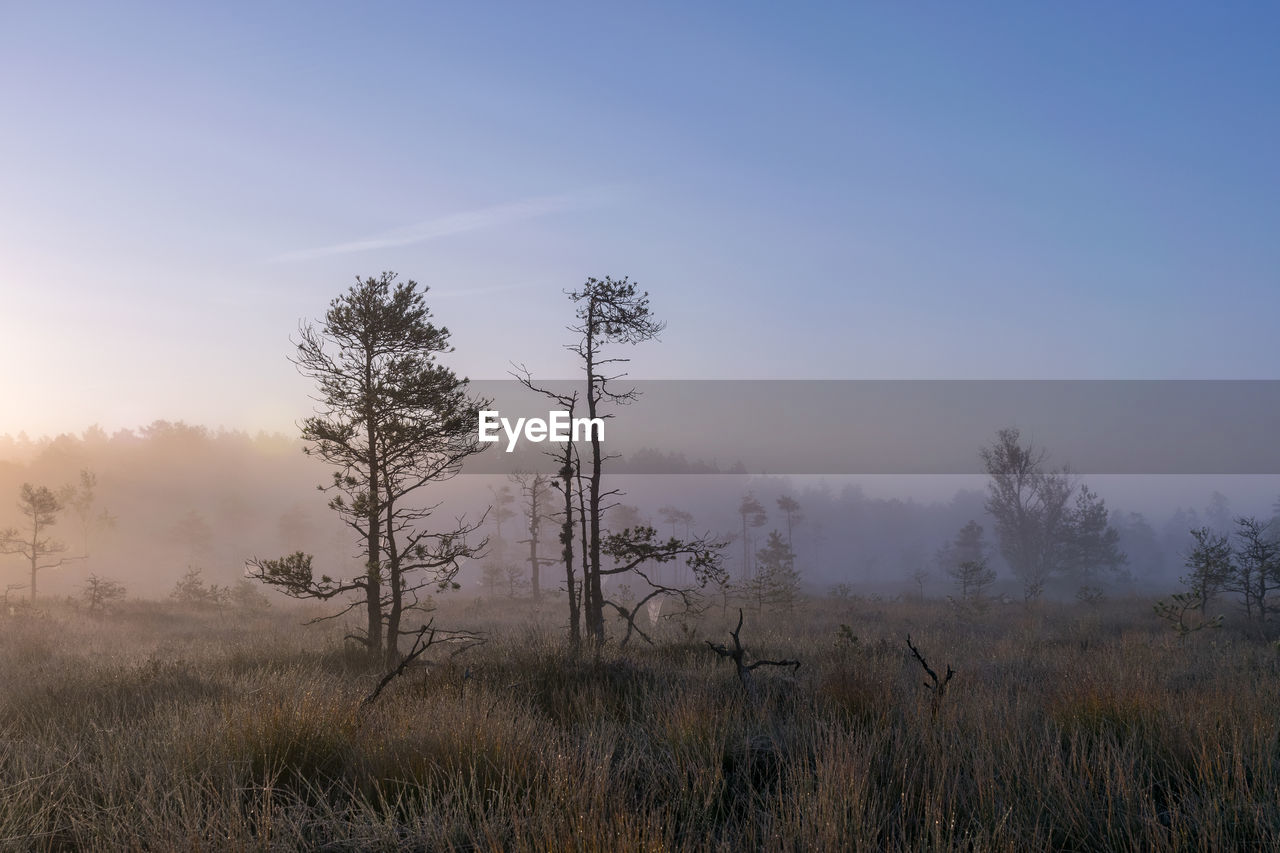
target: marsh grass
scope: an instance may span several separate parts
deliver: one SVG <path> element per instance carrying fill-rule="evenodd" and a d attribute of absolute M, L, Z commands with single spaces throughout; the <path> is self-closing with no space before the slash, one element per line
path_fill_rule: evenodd
<path fill-rule="evenodd" d="M 301 628 L 302 615 L 176 612 L 171 604 L 131 603 L 105 619 L 85 619 L 57 609 L 0 623 L 0 849 L 650 850 L 776 850 L 1275 849 L 1280 840 L 1280 657 L 1274 647 L 1225 631 L 1180 643 L 1136 601 L 957 617 L 943 605 L 885 603 L 868 618 L 815 601 L 800 619 L 748 620 L 742 636 L 753 654 L 801 658 L 797 674 L 761 672 L 759 696 L 746 698 L 731 668 L 697 639 L 726 635 L 718 613 L 695 628 L 669 628 L 666 642 L 571 659 L 553 629 L 556 613 L 521 609 L 487 614 L 472 605 L 440 618 L 491 631 L 491 642 L 460 657 L 413 669 L 363 712 L 358 705 L 377 679 L 331 628 Z M 919 667 L 901 641 L 908 630 L 923 651 L 960 670 L 934 717 Z"/>

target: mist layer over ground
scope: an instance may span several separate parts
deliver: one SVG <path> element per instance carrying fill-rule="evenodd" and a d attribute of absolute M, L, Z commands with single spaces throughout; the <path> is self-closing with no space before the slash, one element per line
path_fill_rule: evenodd
<path fill-rule="evenodd" d="M 244 576 L 245 560 L 299 551 L 315 554 L 325 570 L 335 573 L 359 567 L 358 542 L 326 506 L 327 497 L 315 488 L 330 476 L 325 466 L 303 455 L 300 441 L 280 434 L 248 434 L 164 421 L 110 435 L 98 429 L 46 439 L 0 437 L 0 528 L 21 524 L 18 495 L 22 482 L 56 488 L 76 484 L 83 470 L 97 479 L 91 511 L 83 517 L 68 508 L 49 532 L 69 546 L 68 555 L 86 557 L 40 575 L 41 589 L 54 596 L 79 596 L 86 578 L 93 573 L 124 583 L 130 596 L 164 600 L 188 569 L 200 569 L 208 582 L 231 585 Z M 728 540 L 726 569 L 740 579 L 751 571 L 743 562 L 741 499 L 750 492 L 766 510 L 765 522 L 747 529 L 749 565 L 771 529 L 785 530 L 786 518 L 776 502 L 786 494 L 801 507 L 791 536 L 803 585 L 815 594 L 845 582 L 862 591 L 893 595 L 915 590 L 912 572 L 928 571 L 927 592 L 936 597 L 951 592 L 951 582 L 934 556 L 971 519 L 993 529 L 985 507 L 986 476 L 785 476 L 696 472 L 685 459 L 683 473 L 619 474 L 608 479 L 625 493 L 611 516 L 615 527 L 649 522 L 663 535 L 710 531 Z M 1115 592 L 1165 593 L 1183 571 L 1192 528 L 1207 524 L 1229 532 L 1237 514 L 1271 517 L 1280 482 L 1275 476 L 1094 475 L 1087 482 L 1106 499 L 1129 561 L 1124 573 L 1109 580 Z M 433 487 L 427 499 L 443 502 L 443 512 L 482 516 L 502 489 L 516 487 L 500 475 L 465 475 Z M 0 556 L 0 582 L 17 587 L 26 583 L 24 564 L 17 556 Z M 462 570 L 463 595 L 484 594 L 482 565 L 472 560 Z M 637 458 L 655 472 L 683 470 L 657 450 Z M 997 552 L 990 556 L 1006 592 L 1017 595 L 1017 584 Z M 663 520 L 664 507 L 692 516 L 673 525 Z M 522 535 L 509 524 L 504 532 L 514 554 Z M 481 532 L 495 538 L 498 532 L 491 517 Z M 1070 597 L 1076 590 L 1065 587 L 1050 592 Z"/>

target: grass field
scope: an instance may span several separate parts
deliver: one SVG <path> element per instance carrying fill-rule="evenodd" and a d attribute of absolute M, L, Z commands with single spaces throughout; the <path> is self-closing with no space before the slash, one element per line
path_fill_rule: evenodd
<path fill-rule="evenodd" d="M 800 670 L 757 669 L 758 696 L 749 701 L 733 671 L 704 641 L 724 642 L 737 614 L 714 608 L 698 625 L 659 625 L 659 645 L 632 644 L 577 661 L 566 653 L 555 603 L 535 611 L 527 602 L 455 605 L 436 615 L 439 623 L 488 631 L 489 643 L 452 659 L 434 649 L 363 711 L 358 704 L 378 680 L 342 642 L 336 625 L 301 627 L 307 613 L 276 608 L 260 615 L 192 611 L 135 601 L 100 619 L 52 603 L 41 614 L 0 617 L 0 849 L 640 850 L 1031 849 L 1277 849 L 1280 836 L 1280 652 L 1228 629 L 1177 639 L 1142 600 L 1083 606 L 1006 607 L 963 619 L 944 604 L 808 601 L 797 614 L 759 618 L 749 611 L 741 635 L 750 655 L 800 658 Z M 908 630 L 932 666 L 959 670 L 934 717 L 922 670 L 903 642 Z"/>

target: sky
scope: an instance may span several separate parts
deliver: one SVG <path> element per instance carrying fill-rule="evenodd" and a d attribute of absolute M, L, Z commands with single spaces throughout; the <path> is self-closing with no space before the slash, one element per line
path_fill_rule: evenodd
<path fill-rule="evenodd" d="M 159 418 L 243 429 L 289 431 L 308 410 L 307 385 L 288 362 L 291 334 L 357 278 L 390 270 L 427 285 L 434 316 L 454 333 L 450 365 L 472 378 L 501 378 L 515 361 L 545 376 L 570 376 L 567 290 L 590 276 L 629 276 L 649 291 L 666 333 L 633 353 L 632 375 L 647 378 L 1277 378 L 1280 254 L 1280 54 L 1274 48 L 1280 10 L 1275 4 L 335 3 L 0 3 L 0 434 L 135 428 Z"/>

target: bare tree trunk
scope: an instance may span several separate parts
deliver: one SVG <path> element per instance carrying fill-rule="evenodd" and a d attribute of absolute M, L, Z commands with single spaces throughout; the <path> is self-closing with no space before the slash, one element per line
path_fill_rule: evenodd
<path fill-rule="evenodd" d="M 590 556 L 587 544 L 589 531 L 584 484 L 581 469 L 581 461 L 579 458 L 576 469 L 578 512 L 578 520 L 582 545 L 581 550 L 580 565 L 581 573 L 579 603 L 585 623 L 589 618 L 587 614 L 589 591 L 587 580 L 590 573 Z M 589 623 L 585 626 L 585 636 L 590 634 Z"/>
<path fill-rule="evenodd" d="M 367 513 L 366 552 L 368 558 L 365 588 L 367 619 L 367 650 L 372 660 L 379 660 L 382 652 L 381 569 L 380 563 L 381 511 L 378 499 L 380 485 L 379 476 L 380 472 L 377 450 L 377 437 L 374 425 L 374 412 L 370 409 L 365 412 L 366 424 L 366 436 L 368 443 L 369 489 L 369 505 Z M 366 361 L 365 376 L 368 387 L 372 387 L 372 361 Z"/>
<path fill-rule="evenodd" d="M 403 609 L 403 587 L 401 575 L 401 561 L 396 542 L 393 522 L 394 505 L 390 498 L 386 504 L 387 554 L 388 579 L 390 595 L 390 605 L 386 618 L 386 632 L 384 662 L 389 670 L 400 663 L 399 640 Z"/>
<path fill-rule="evenodd" d="M 33 521 L 32 528 L 32 537 L 30 549 L 30 600 L 34 605 L 37 595 L 37 581 L 40 535 L 40 516 L 36 512 L 32 517 Z"/>
<path fill-rule="evenodd" d="M 573 467 L 571 455 L 572 445 L 566 442 L 564 462 L 560 471 L 564 495 L 564 518 L 561 525 L 560 540 L 562 544 L 562 555 L 565 567 L 570 619 L 569 629 L 571 650 L 575 653 L 580 649 L 581 640 L 580 623 L 580 603 L 573 563 L 573 541 L 574 535 L 573 522 Z"/>
<path fill-rule="evenodd" d="M 590 571 L 588 580 L 587 623 L 589 632 L 598 646 L 604 643 L 603 598 L 601 583 L 601 548 L 600 539 L 601 517 L 601 488 L 602 465 L 599 430 L 591 429 L 592 466 L 590 474 L 589 510 L 590 540 Z M 587 401 L 589 418 L 593 420 L 597 417 L 597 403 L 594 355 L 594 318 L 588 321 L 587 343 L 587 362 L 586 367 L 588 388 Z"/>
<path fill-rule="evenodd" d="M 538 499 L 538 492 L 541 485 L 540 476 L 535 474 L 532 482 L 530 498 L 530 575 L 532 600 L 536 603 L 540 600 L 540 585 L 538 551 L 539 516 Z"/>

